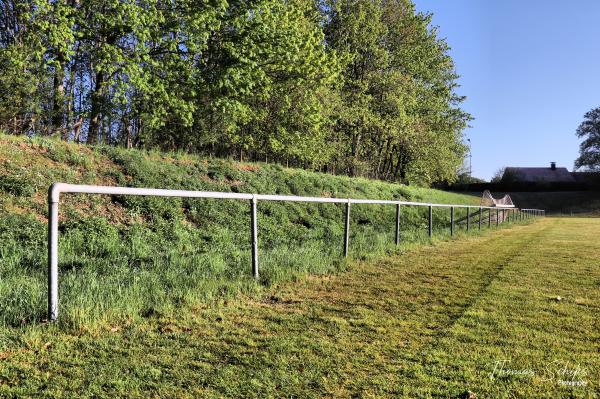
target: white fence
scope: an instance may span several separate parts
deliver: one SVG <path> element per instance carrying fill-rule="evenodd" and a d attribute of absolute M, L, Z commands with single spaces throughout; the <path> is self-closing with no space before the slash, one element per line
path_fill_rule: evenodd
<path fill-rule="evenodd" d="M 257 205 L 259 201 L 315 202 L 322 203 L 345 204 L 345 226 L 343 250 L 344 257 L 348 255 L 350 230 L 350 204 L 369 204 L 396 205 L 395 244 L 400 242 L 400 214 L 401 206 L 413 206 L 428 207 L 428 233 L 430 237 L 433 232 L 433 207 L 439 207 L 451 208 L 451 235 L 454 231 L 454 208 L 467 208 L 467 229 L 470 229 L 470 210 L 476 208 L 479 212 L 478 229 L 482 228 L 482 217 L 484 209 L 488 209 L 488 227 L 491 226 L 492 210 L 496 210 L 496 226 L 502 220 L 514 221 L 537 216 L 544 216 L 545 211 L 536 209 L 518 209 L 513 206 L 499 207 L 475 206 L 456 204 L 445 204 L 427 203 L 393 200 L 380 200 L 341 198 L 309 197 L 282 195 L 272 195 L 202 191 L 194 191 L 106 186 L 80 185 L 61 183 L 54 183 L 49 187 L 48 198 L 49 214 L 48 225 L 48 320 L 56 320 L 58 316 L 58 218 L 60 194 L 69 193 L 171 197 L 202 198 L 242 200 L 248 200 L 250 204 L 250 223 L 252 250 L 252 274 L 257 279 L 259 275 L 258 233 Z"/>

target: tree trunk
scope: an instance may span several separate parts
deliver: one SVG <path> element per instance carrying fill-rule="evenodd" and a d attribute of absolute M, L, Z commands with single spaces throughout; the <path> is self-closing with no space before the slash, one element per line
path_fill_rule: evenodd
<path fill-rule="evenodd" d="M 59 65 L 56 68 L 53 78 L 53 99 L 51 125 L 51 135 L 60 132 L 63 127 L 64 117 L 64 57 L 60 56 L 56 58 Z"/>
<path fill-rule="evenodd" d="M 103 102 L 104 100 L 103 91 L 104 79 L 104 75 L 102 71 L 99 71 L 96 75 L 94 89 L 91 95 L 91 105 L 90 120 L 87 139 L 87 144 L 93 144 L 97 143 L 98 138 L 100 131 L 100 126 Z"/>
<path fill-rule="evenodd" d="M 69 72 L 69 89 L 67 95 L 68 100 L 67 102 L 66 117 L 67 125 L 63 131 L 61 136 L 62 140 L 66 141 L 69 139 L 71 131 L 73 130 L 73 126 L 76 122 L 75 121 L 74 113 L 75 105 L 75 90 L 77 67 L 77 60 L 75 60 Z"/>

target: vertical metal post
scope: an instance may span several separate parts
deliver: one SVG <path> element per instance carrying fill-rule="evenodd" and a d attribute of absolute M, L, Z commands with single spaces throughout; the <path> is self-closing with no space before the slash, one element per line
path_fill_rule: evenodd
<path fill-rule="evenodd" d="M 499 209 L 496 209 L 496 227 L 500 226 L 499 225 Z"/>
<path fill-rule="evenodd" d="M 257 211 L 257 198 L 253 194 L 253 198 L 251 200 L 251 233 L 252 255 L 252 273 L 254 278 L 257 279 L 259 278 L 259 273 L 258 250 L 258 234 Z"/>
<path fill-rule="evenodd" d="M 401 209 L 401 205 L 397 203 L 396 210 L 396 219 L 395 238 L 395 244 L 399 246 L 400 238 L 400 223 Z"/>
<path fill-rule="evenodd" d="M 470 207 L 467 207 L 467 231 L 471 230 L 470 229 Z"/>
<path fill-rule="evenodd" d="M 48 218 L 48 317 L 49 321 L 53 321 L 57 320 L 58 314 L 58 209 L 59 203 L 51 198 L 51 194 L 49 194 L 48 209 L 49 213 Z"/>
<path fill-rule="evenodd" d="M 429 206 L 428 219 L 428 233 L 429 237 L 432 237 L 433 229 L 433 207 L 431 206 Z"/>
<path fill-rule="evenodd" d="M 450 233 L 452 237 L 454 234 L 454 207 L 450 207 Z"/>
<path fill-rule="evenodd" d="M 349 252 L 349 245 L 350 223 L 350 200 L 349 198 L 347 204 L 346 202 L 345 211 L 345 222 L 344 243 L 344 257 L 347 257 Z"/>
<path fill-rule="evenodd" d="M 478 230 L 481 230 L 482 224 L 482 214 L 483 210 L 480 206 L 479 211 L 479 215 L 478 226 Z"/>

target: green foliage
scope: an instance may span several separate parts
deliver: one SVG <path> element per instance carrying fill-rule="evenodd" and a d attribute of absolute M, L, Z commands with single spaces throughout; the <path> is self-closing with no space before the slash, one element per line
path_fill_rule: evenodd
<path fill-rule="evenodd" d="M 16 175 L 5 175 L 0 177 L 0 191 L 18 196 L 30 196 L 35 192 L 35 188 L 32 183 L 23 178 Z"/>
<path fill-rule="evenodd" d="M 0 128 L 15 134 L 56 135 L 65 140 L 194 152 L 213 156 L 268 161 L 307 168 L 396 181 L 422 183 L 453 180 L 464 153 L 461 134 L 469 118 L 458 106 L 462 99 L 455 94 L 457 76 L 445 42 L 439 39 L 428 14 L 417 13 L 411 0 L 386 2 L 379 0 L 330 1 L 298 0 L 207 1 L 185 0 L 167 4 L 158 0 L 0 1 L 3 21 L 7 27 L 0 35 Z"/>
<path fill-rule="evenodd" d="M 577 137 L 584 139 L 580 146 L 580 155 L 575 162 L 575 168 L 582 168 L 593 171 L 600 171 L 600 107 L 588 111 L 584 116 L 584 120 L 577 129 Z"/>
<path fill-rule="evenodd" d="M 342 152 L 337 161 L 349 174 L 428 184 L 435 181 L 453 181 L 467 149 L 461 142 L 461 132 L 470 117 L 456 106 L 463 100 L 454 93 L 457 76 L 445 42 L 437 38 L 437 30 L 429 27 L 432 15 L 417 13 L 411 1 L 362 1 L 330 0 L 324 10 L 328 23 L 326 27 L 326 39 L 345 61 L 344 84 L 340 93 L 342 99 L 336 123 L 336 131 Z"/>

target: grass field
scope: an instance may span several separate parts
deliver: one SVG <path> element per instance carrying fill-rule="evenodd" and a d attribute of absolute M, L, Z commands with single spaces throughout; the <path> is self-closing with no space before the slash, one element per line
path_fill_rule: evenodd
<path fill-rule="evenodd" d="M 600 268 L 598 264 L 600 218 L 546 218 L 530 224 L 485 233 L 480 236 L 416 246 L 388 258 L 352 262 L 347 272 L 337 275 L 315 276 L 273 285 L 260 297 L 241 296 L 224 303 L 184 308 L 170 316 L 153 315 L 132 323 L 122 322 L 96 329 L 66 330 L 61 326 L 42 325 L 0 329 L 0 396 L 81 397 L 302 397 L 458 397 L 471 390 L 478 398 L 597 397 L 600 390 Z"/>

